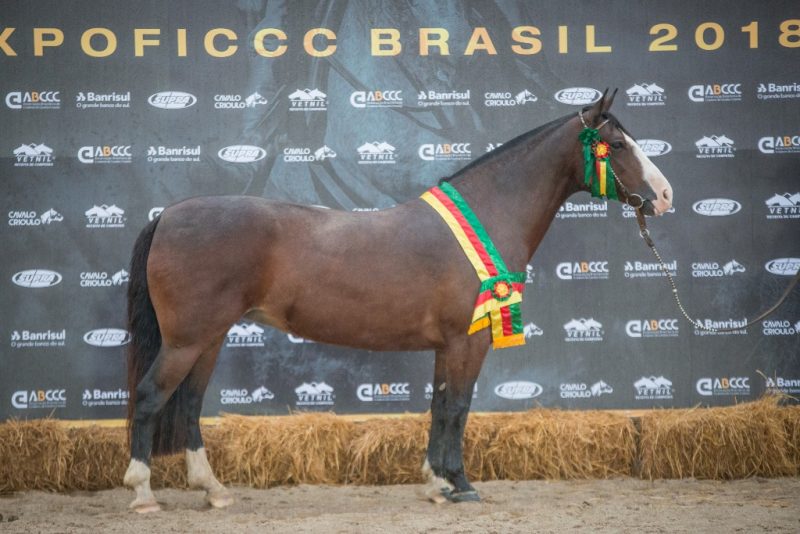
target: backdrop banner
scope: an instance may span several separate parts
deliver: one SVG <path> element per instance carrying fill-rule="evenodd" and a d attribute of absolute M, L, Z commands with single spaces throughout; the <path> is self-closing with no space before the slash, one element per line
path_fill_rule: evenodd
<path fill-rule="evenodd" d="M 710 327 L 739 327 L 776 300 L 800 265 L 800 8 L 791 0 L 764 3 L 726 0 L 689 3 L 619 0 L 601 2 L 461 1 L 457 2 L 200 0 L 69 2 L 34 0 L 6 4 L 0 24 L 0 200 L 3 212 L 0 290 L 0 419 L 47 417 L 96 419 L 124 417 L 126 407 L 126 295 L 131 247 L 141 228 L 167 205 L 196 195 L 243 194 L 355 212 L 384 209 L 417 197 L 439 180 L 514 137 L 597 100 L 605 88 L 620 88 L 612 110 L 674 186 L 675 209 L 649 225 L 692 316 Z M 708 335 L 680 317 L 665 277 L 639 236 L 632 210 L 615 201 L 597 201 L 580 192 L 566 201 L 528 268 L 522 315 L 527 345 L 489 352 L 475 390 L 473 410 L 511 411 L 543 406 L 576 409 L 630 409 L 730 404 L 756 398 L 769 388 L 800 396 L 800 291 L 795 291 L 777 313 L 747 331 Z M 204 413 L 284 414 L 296 410 L 331 410 L 341 413 L 420 412 L 428 409 L 433 371 L 432 352 L 368 352 L 317 344 L 242 319 L 230 329 L 205 398 Z"/>

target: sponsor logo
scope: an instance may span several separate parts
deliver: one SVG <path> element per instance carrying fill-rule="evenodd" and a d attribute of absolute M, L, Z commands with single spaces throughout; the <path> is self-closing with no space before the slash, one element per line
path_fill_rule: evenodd
<path fill-rule="evenodd" d="M 165 91 L 163 92 L 155 93 L 148 98 L 148 103 L 152 106 L 163 109 L 182 109 L 190 107 L 195 104 L 197 100 L 195 96 L 189 93 L 177 91 Z"/>
<path fill-rule="evenodd" d="M 358 399 L 363 402 L 389 402 L 406 401 L 410 400 L 411 393 L 409 387 L 409 383 L 365 383 L 358 386 L 356 390 Z"/>
<path fill-rule="evenodd" d="M 555 100 L 561 103 L 572 105 L 585 105 L 593 103 L 601 98 L 602 93 L 596 89 L 584 87 L 572 87 L 559 90 L 554 96 Z"/>
<path fill-rule="evenodd" d="M 691 101 L 696 102 L 709 102 L 738 101 L 742 100 L 741 83 L 725 83 L 723 84 L 716 84 L 694 85 L 688 89 L 688 96 Z"/>
<path fill-rule="evenodd" d="M 12 282 L 20 287 L 33 288 L 41 288 L 54 286 L 61 282 L 63 276 L 59 273 L 54 271 L 43 269 L 30 269 L 15 273 L 12 277 Z"/>
<path fill-rule="evenodd" d="M 132 162 L 131 145 L 117 145 L 113 146 L 107 145 L 101 146 L 85 146 L 80 148 L 76 156 L 80 162 L 86 164 L 123 164 Z"/>
<path fill-rule="evenodd" d="M 307 383 L 305 382 L 294 389 L 297 396 L 296 406 L 330 406 L 334 404 L 335 400 L 334 388 L 328 385 L 324 382 L 313 382 Z"/>
<path fill-rule="evenodd" d="M 275 394 L 262 385 L 252 391 L 244 388 L 234 389 L 220 389 L 220 403 L 224 405 L 244 405 L 258 403 L 274 399 Z"/>
<path fill-rule="evenodd" d="M 579 319 L 573 319 L 563 325 L 566 334 L 565 341 L 570 342 L 594 342 L 603 341 L 604 330 L 602 324 L 592 318 L 581 318 Z"/>
<path fill-rule="evenodd" d="M 290 333 L 288 333 L 287 336 L 288 341 L 294 344 L 298 344 L 315 343 L 314 341 L 297 336 Z"/>
<path fill-rule="evenodd" d="M 694 335 L 699 336 L 734 335 L 747 335 L 747 331 L 744 328 L 748 321 L 746 317 L 741 319 L 734 319 L 732 318 L 724 320 L 700 319 L 696 322 L 703 326 L 708 330 L 706 330 L 694 327 Z M 727 329 L 730 328 L 735 328 L 738 329 L 721 333 L 712 329 Z"/>
<path fill-rule="evenodd" d="M 543 330 L 532 322 L 527 324 L 523 328 L 523 333 L 526 340 L 534 337 L 535 336 L 543 336 Z"/>
<path fill-rule="evenodd" d="M 643 278 L 666 277 L 666 275 L 658 262 L 626 261 L 624 267 L 624 274 L 625 278 Z M 677 276 L 677 260 L 664 262 L 666 267 L 671 276 Z"/>
<path fill-rule="evenodd" d="M 85 389 L 82 395 L 82 406 L 87 407 L 98 407 L 127 406 L 129 398 L 129 391 L 119 388 L 115 390 Z"/>
<path fill-rule="evenodd" d="M 695 143 L 698 152 L 695 157 L 702 159 L 709 158 L 727 158 L 734 157 L 735 148 L 733 140 L 724 135 L 714 135 L 710 136 L 704 136 Z"/>
<path fill-rule="evenodd" d="M 265 329 L 254 323 L 244 323 L 238 323 L 231 327 L 226 335 L 227 339 L 226 346 L 230 348 L 247 347 L 265 347 L 264 336 Z"/>
<path fill-rule="evenodd" d="M 289 95 L 290 105 L 290 111 L 323 111 L 327 110 L 327 95 L 317 89 L 310 90 L 306 88 L 302 90 L 299 89 Z"/>
<path fill-rule="evenodd" d="M 356 149 L 359 157 L 358 164 L 395 164 L 397 156 L 395 152 L 396 148 L 388 143 L 375 141 L 365 143 Z"/>
<path fill-rule="evenodd" d="M 800 192 L 792 194 L 788 193 L 781 194 L 776 194 L 765 201 L 768 210 L 767 219 L 795 219 L 800 218 Z"/>
<path fill-rule="evenodd" d="M 250 163 L 258 161 L 266 157 L 266 151 L 260 147 L 249 145 L 232 145 L 220 149 L 218 153 L 218 157 L 223 160 L 232 163 Z"/>
<path fill-rule="evenodd" d="M 708 216 L 726 216 L 734 214 L 740 211 L 742 206 L 739 202 L 734 200 L 721 198 L 713 198 L 696 201 L 692 206 L 693 211 L 701 215 Z"/>
<path fill-rule="evenodd" d="M 664 155 L 671 152 L 672 148 L 671 144 L 665 141 L 654 139 L 640 139 L 636 142 L 645 155 L 649 157 L 654 157 Z"/>
<path fill-rule="evenodd" d="M 515 95 L 510 92 L 488 92 L 484 93 L 484 105 L 487 107 L 514 107 L 536 102 L 538 99 L 535 95 L 526 89 L 525 89 Z"/>
<path fill-rule="evenodd" d="M 764 320 L 762 323 L 762 334 L 765 336 L 793 336 L 800 332 L 800 320 L 793 324 L 788 320 Z"/>
<path fill-rule="evenodd" d="M 653 106 L 661 106 L 665 105 L 665 98 L 664 89 L 655 83 L 643 83 L 641 84 L 635 84 L 626 90 L 626 94 L 628 98 L 627 105 L 632 107 Z"/>
<path fill-rule="evenodd" d="M 60 91 L 13 91 L 6 94 L 5 101 L 8 108 L 17 110 L 54 109 L 60 109 L 61 104 L 60 95 Z"/>
<path fill-rule="evenodd" d="M 470 160 L 472 157 L 470 143 L 442 143 L 437 144 L 422 144 L 418 150 L 418 154 L 421 159 L 427 161 L 441 161 Z"/>
<path fill-rule="evenodd" d="M 403 106 L 402 90 L 376 90 L 372 91 L 356 91 L 350 94 L 350 103 L 352 107 L 360 109 L 369 108 L 397 108 Z"/>
<path fill-rule="evenodd" d="M 259 93 L 255 92 L 246 97 L 238 94 L 218 94 L 213 97 L 214 109 L 225 110 L 231 110 L 251 108 L 267 104 L 268 100 Z"/>
<path fill-rule="evenodd" d="M 556 218 L 561 219 L 601 218 L 607 218 L 608 214 L 608 202 L 604 201 L 594 202 L 595 201 L 575 202 L 567 201 L 561 206 L 556 214 Z"/>
<path fill-rule="evenodd" d="M 775 392 L 777 391 L 789 394 L 800 394 L 800 378 L 790 379 L 782 377 L 767 377 L 765 385 L 767 390 Z"/>
<path fill-rule="evenodd" d="M 433 396 L 433 387 L 432 383 L 427 383 L 424 390 L 424 395 L 426 400 L 431 400 Z M 478 395 L 478 388 L 477 383 L 474 385 L 472 399 L 477 399 Z"/>
<path fill-rule="evenodd" d="M 537 383 L 528 381 L 509 381 L 497 385 L 494 389 L 494 393 L 499 397 L 510 400 L 522 400 L 535 398 L 543 392 L 542 386 Z"/>
<path fill-rule="evenodd" d="M 124 210 L 113 204 L 110 206 L 103 204 L 99 206 L 95 205 L 84 213 L 87 219 L 86 228 L 123 228 L 125 224 Z"/>
<path fill-rule="evenodd" d="M 34 211 L 8 211 L 8 222 L 9 226 L 34 226 L 49 225 L 55 222 L 63 222 L 63 216 L 58 212 L 53 209 L 51 209 L 40 214 Z"/>
<path fill-rule="evenodd" d="M 643 377 L 635 382 L 633 386 L 636 392 L 635 397 L 636 400 L 672 400 L 674 393 L 671 381 L 663 376 L 657 377 L 653 376 Z"/>
<path fill-rule="evenodd" d="M 675 337 L 679 337 L 679 330 L 678 319 L 635 319 L 627 322 L 625 329 L 627 336 L 634 338 L 654 338 Z"/>
<path fill-rule="evenodd" d="M 733 276 L 737 274 L 746 272 L 746 268 L 734 259 L 722 265 L 717 262 L 693 262 L 691 266 L 693 278 L 715 278 L 720 277 Z"/>
<path fill-rule="evenodd" d="M 314 151 L 309 148 L 284 148 L 283 153 L 283 161 L 287 163 L 300 163 L 320 161 L 331 158 L 335 158 L 338 154 L 326 145 Z"/>
<path fill-rule="evenodd" d="M 534 281 L 535 276 L 535 272 L 533 266 L 527 263 L 526 268 L 526 278 L 525 283 L 528 284 L 532 284 Z"/>
<path fill-rule="evenodd" d="M 201 149 L 200 145 L 192 147 L 187 146 L 177 147 L 155 146 L 149 146 L 147 153 L 147 161 L 150 163 L 163 163 L 200 162 Z"/>
<path fill-rule="evenodd" d="M 763 137 L 758 141 L 758 147 L 761 152 L 766 154 L 796 153 L 800 152 L 800 135 L 787 136 Z"/>
<path fill-rule="evenodd" d="M 800 268 L 800 258 L 778 258 L 771 260 L 765 264 L 765 269 L 769 272 L 773 274 L 787 276 L 794 276 Z"/>
<path fill-rule="evenodd" d="M 35 390 L 23 390 L 14 392 L 11 397 L 11 403 L 14 408 L 20 409 L 57 408 L 62 408 L 66 407 L 67 398 L 65 389 L 39 389 Z"/>
<path fill-rule="evenodd" d="M 559 394 L 562 399 L 583 399 L 602 396 L 604 394 L 613 394 L 613 388 L 602 380 L 590 386 L 585 383 L 562 383 L 559 387 Z"/>
<path fill-rule="evenodd" d="M 52 167 L 54 163 L 53 149 L 42 143 L 33 143 L 29 144 L 22 144 L 17 148 L 12 151 L 15 159 L 14 167 Z"/>
<path fill-rule="evenodd" d="M 556 268 L 557 277 L 563 280 L 595 280 L 602 279 L 604 280 L 609 278 L 609 270 L 607 261 L 578 261 L 574 262 L 563 262 L 558 264 Z"/>
<path fill-rule="evenodd" d="M 102 328 L 89 331 L 82 338 L 87 344 L 98 347 L 116 347 L 125 345 L 131 341 L 131 334 L 126 330 L 115 328 Z"/>
<path fill-rule="evenodd" d="M 458 91 L 440 92 L 430 90 L 428 91 L 419 91 L 417 97 L 417 105 L 421 107 L 456 106 L 470 106 L 470 89 L 463 92 Z"/>
<path fill-rule="evenodd" d="M 735 377 L 711 378 L 705 377 L 699 379 L 696 384 L 696 389 L 697 393 L 703 396 L 720 396 L 743 395 L 750 395 L 749 377 Z"/>
<path fill-rule="evenodd" d="M 636 210 L 627 204 L 620 204 L 622 212 L 622 218 L 636 218 Z M 674 214 L 676 210 L 674 206 L 671 206 L 665 213 Z"/>
<path fill-rule="evenodd" d="M 759 83 L 756 93 L 759 100 L 771 100 L 793 98 L 800 98 L 800 84 L 796 83 L 786 84 L 764 83 Z"/>
<path fill-rule="evenodd" d="M 486 153 L 490 152 L 503 145 L 503 143 L 502 142 L 490 143 L 492 142 L 488 143 L 485 149 Z"/>
<path fill-rule="evenodd" d="M 88 109 L 130 109 L 131 95 L 130 91 L 122 93 L 113 92 L 109 93 L 97 93 L 89 91 L 85 92 L 79 92 L 76 96 L 76 108 L 83 110 Z"/>
<path fill-rule="evenodd" d="M 130 274 L 125 270 L 123 269 L 112 274 L 100 271 L 82 272 L 80 274 L 80 286 L 85 288 L 94 287 L 103 287 L 120 286 L 130 281 Z"/>
<path fill-rule="evenodd" d="M 10 344 L 11 348 L 42 348 L 65 347 L 66 329 L 60 331 L 47 330 L 43 331 L 15 330 L 12 332 Z"/>
<path fill-rule="evenodd" d="M 149 221 L 153 221 L 157 217 L 164 211 L 164 207 L 153 207 L 148 213 L 148 219 Z"/>

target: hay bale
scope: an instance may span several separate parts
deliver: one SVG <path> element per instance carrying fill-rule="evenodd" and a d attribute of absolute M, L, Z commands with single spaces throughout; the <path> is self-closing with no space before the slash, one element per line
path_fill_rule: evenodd
<path fill-rule="evenodd" d="M 797 474 L 797 463 L 791 461 L 791 455 L 797 453 L 797 433 L 794 438 L 794 453 L 791 452 L 785 409 L 778 406 L 779 398 L 765 397 L 757 401 L 721 408 L 697 408 L 689 410 L 657 410 L 643 416 L 641 427 L 641 457 L 643 478 L 675 478 L 730 479 L 757 476 L 771 477 Z"/>
<path fill-rule="evenodd" d="M 384 419 L 373 419 L 357 424 L 354 435 L 348 446 L 348 458 L 347 481 L 362 484 L 388 484 L 419 483 L 423 482 L 421 471 L 427 448 L 430 414 L 419 416 L 388 420 Z"/>
<path fill-rule="evenodd" d="M 72 443 L 72 454 L 70 460 L 66 486 L 70 489 L 94 491 L 114 488 L 122 485 L 122 481 L 129 456 L 126 433 L 124 428 L 110 428 L 95 426 L 80 428 L 73 428 L 68 430 L 68 436 Z"/>
<path fill-rule="evenodd" d="M 630 419 L 621 415 L 597 411 L 570 412 L 550 409 L 538 409 L 505 416 L 502 425 L 498 425 L 495 436 L 485 455 L 493 478 L 516 480 L 543 479 L 606 478 L 611 476 L 630 475 L 636 451 L 635 443 L 636 431 Z"/>
<path fill-rule="evenodd" d="M 52 419 L 26 421 L 11 420 L 0 425 L 0 494 L 25 490 L 37 490 L 58 491 L 67 489 L 67 477 L 72 450 L 72 443 L 67 432 L 60 423 Z"/>
<path fill-rule="evenodd" d="M 800 406 L 795 405 L 783 407 L 780 412 L 780 416 L 783 422 L 787 441 L 787 458 L 794 467 L 794 476 L 800 475 Z"/>

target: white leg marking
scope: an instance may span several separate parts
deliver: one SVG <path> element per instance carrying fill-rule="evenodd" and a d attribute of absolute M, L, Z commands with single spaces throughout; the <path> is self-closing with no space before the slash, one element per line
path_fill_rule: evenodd
<path fill-rule="evenodd" d="M 644 178 L 648 183 L 656 194 L 657 198 L 653 203 L 657 215 L 661 215 L 667 211 L 672 207 L 673 194 L 671 185 L 661 172 L 644 153 L 635 141 L 623 132 L 623 134 L 629 146 L 633 151 L 642 166 Z"/>
<path fill-rule="evenodd" d="M 431 467 L 427 458 L 426 459 L 422 467 L 423 477 L 427 478 L 428 482 L 424 492 L 425 495 L 428 499 L 437 504 L 441 504 L 447 501 L 446 497 L 441 493 L 444 491 L 451 491 L 454 487 L 445 479 L 435 475 Z"/>
<path fill-rule="evenodd" d="M 206 490 L 206 499 L 214 508 L 223 508 L 233 504 L 233 498 L 229 491 L 218 481 L 214 475 L 207 458 L 205 448 L 202 447 L 195 451 L 186 450 L 187 480 L 191 488 L 198 488 Z"/>
<path fill-rule="evenodd" d="M 150 486 L 150 469 L 145 463 L 132 458 L 123 480 L 124 485 L 135 490 L 136 497 L 129 507 L 139 513 L 145 513 L 159 511 L 160 507 L 155 499 Z"/>

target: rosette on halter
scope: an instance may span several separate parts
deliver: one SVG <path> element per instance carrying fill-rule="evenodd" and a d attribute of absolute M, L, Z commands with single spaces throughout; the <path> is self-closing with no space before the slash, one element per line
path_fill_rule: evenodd
<path fill-rule="evenodd" d="M 601 139 L 598 130 L 585 127 L 579 135 L 583 148 L 585 185 L 589 186 L 592 197 L 618 199 L 613 172 L 610 166 L 610 146 Z"/>
<path fill-rule="evenodd" d="M 462 196 L 448 182 L 442 182 L 439 187 L 434 187 L 422 195 L 422 199 L 432 206 L 442 218 L 453 233 L 465 254 L 475 269 L 481 283 L 468 334 L 472 334 L 490 326 L 494 349 L 525 344 L 522 326 L 520 306 L 526 273 L 509 272 L 499 253 L 477 217 Z"/>

